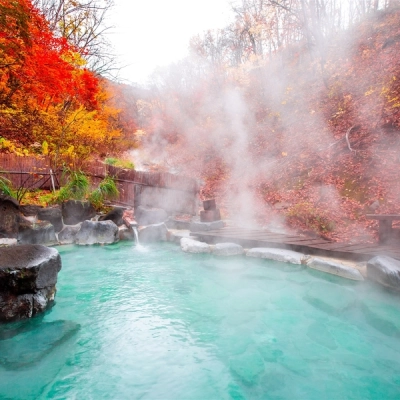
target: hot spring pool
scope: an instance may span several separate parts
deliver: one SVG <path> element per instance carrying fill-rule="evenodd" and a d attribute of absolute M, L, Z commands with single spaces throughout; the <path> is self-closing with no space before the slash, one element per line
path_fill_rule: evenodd
<path fill-rule="evenodd" d="M 55 307 L 42 317 L 29 321 L 0 326 L 0 399 L 202 399 L 400 399 L 400 297 L 365 282 L 357 284 L 292 265 L 245 258 L 218 258 L 208 255 L 193 255 L 184 253 L 174 244 L 151 245 L 143 251 L 128 242 L 106 247 L 60 247 L 64 268 L 60 271 Z"/>

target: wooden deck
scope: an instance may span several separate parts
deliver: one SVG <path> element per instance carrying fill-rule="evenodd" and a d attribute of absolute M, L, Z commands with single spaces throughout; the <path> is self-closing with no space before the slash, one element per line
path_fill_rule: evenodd
<path fill-rule="evenodd" d="M 326 256 L 359 261 L 365 261 L 377 255 L 385 255 L 400 260 L 400 246 L 392 245 L 383 245 L 366 243 L 350 244 L 333 242 L 319 238 L 313 238 L 297 235 L 289 235 L 271 232 L 265 230 L 247 229 L 229 226 L 221 229 L 199 232 L 192 232 L 191 235 L 199 238 L 199 240 L 209 243 L 214 243 L 231 242 L 239 244 L 246 248 L 261 247 L 271 247 L 288 249 L 301 252 L 306 254 Z"/>

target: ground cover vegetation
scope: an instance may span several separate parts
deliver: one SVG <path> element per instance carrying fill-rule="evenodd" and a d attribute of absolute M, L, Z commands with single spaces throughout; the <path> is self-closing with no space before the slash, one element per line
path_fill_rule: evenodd
<path fill-rule="evenodd" d="M 168 67 L 157 69 L 146 89 L 121 84 L 112 79 L 113 65 L 101 35 L 90 36 L 93 31 L 104 32 L 104 14 L 113 3 L 108 1 L 36 0 L 33 5 L 29 0 L 0 1 L 0 152 L 49 155 L 56 164 L 78 169 L 94 155 L 114 165 L 131 154 L 135 165 L 178 172 L 198 178 L 203 182 L 201 198 L 215 197 L 225 216 L 260 225 L 298 229 L 337 240 L 376 240 L 376 223 L 365 218 L 367 212 L 400 213 L 400 182 L 398 178 L 400 139 L 400 2 L 395 0 L 238 0 L 233 2 L 234 20 L 222 29 L 204 32 L 190 41 L 190 56 Z"/>

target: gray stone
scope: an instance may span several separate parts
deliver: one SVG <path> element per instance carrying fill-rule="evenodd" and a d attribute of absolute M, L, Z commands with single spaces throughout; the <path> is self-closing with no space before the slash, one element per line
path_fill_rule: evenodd
<path fill-rule="evenodd" d="M 37 217 L 40 220 L 49 222 L 54 226 L 55 232 L 59 232 L 63 229 L 63 225 L 62 214 L 60 207 L 56 207 L 42 208 L 38 210 Z"/>
<path fill-rule="evenodd" d="M 244 251 L 243 247 L 237 244 L 233 243 L 218 243 L 213 247 L 212 252 L 214 255 L 225 256 L 230 256 L 241 255 L 245 252 Z"/>
<path fill-rule="evenodd" d="M 25 318 L 29 318 L 46 309 L 53 301 L 55 296 L 57 276 L 61 268 L 61 257 L 56 249 L 38 245 L 20 245 L 10 247 L 0 248 L 0 321 L 10 321 Z"/>
<path fill-rule="evenodd" d="M 34 205 L 20 205 L 19 208 L 21 212 L 24 216 L 31 217 L 36 217 L 40 210 L 44 209 L 43 208 L 42 206 Z"/>
<path fill-rule="evenodd" d="M 211 251 L 211 247 L 207 244 L 203 242 L 201 242 L 188 238 L 183 238 L 180 240 L 180 244 L 182 251 L 190 253 L 210 253 Z"/>
<path fill-rule="evenodd" d="M 112 221 L 118 226 L 120 226 L 124 224 L 123 217 L 124 212 L 124 208 L 120 207 L 115 207 L 105 215 L 100 216 L 98 220 L 101 221 L 111 220 Z"/>
<path fill-rule="evenodd" d="M 72 225 L 65 225 L 62 231 L 58 233 L 58 242 L 61 244 L 71 244 L 75 243 L 75 240 L 76 236 L 80 229 L 82 223 L 78 223 L 80 224 Z"/>
<path fill-rule="evenodd" d="M 138 224 L 142 226 L 158 224 L 163 223 L 168 219 L 168 215 L 166 211 L 162 209 L 158 208 L 147 208 L 143 206 L 140 206 L 135 209 L 135 218 Z"/>
<path fill-rule="evenodd" d="M 56 243 L 56 239 L 54 226 L 50 222 L 46 221 L 31 222 L 25 219 L 19 223 L 18 243 L 23 244 L 45 244 L 50 245 Z"/>
<path fill-rule="evenodd" d="M 172 217 L 169 217 L 167 221 L 165 222 L 168 229 L 185 230 L 189 230 L 191 222 L 191 221 L 182 220 L 176 219 Z"/>
<path fill-rule="evenodd" d="M 119 227 L 119 239 L 122 240 L 135 241 L 135 234 L 132 228 L 128 228 L 128 227 L 124 225 Z"/>
<path fill-rule="evenodd" d="M 106 244 L 111 244 L 116 242 L 119 240 L 118 229 L 117 225 L 113 222 L 109 220 L 107 221 L 91 221 L 87 220 L 83 222 L 79 231 L 75 237 L 75 243 L 79 245 Z"/>
<path fill-rule="evenodd" d="M 13 246 L 17 244 L 17 239 L 13 238 L 2 238 L 4 239 L 0 239 L 0 247 Z"/>
<path fill-rule="evenodd" d="M 75 225 L 80 222 L 93 218 L 96 214 L 96 213 L 93 207 L 89 202 L 85 201 L 68 200 L 62 203 L 62 212 L 63 220 L 64 224 L 69 225 Z"/>
<path fill-rule="evenodd" d="M 225 225 L 223 221 L 219 220 L 220 221 L 206 222 L 192 221 L 190 225 L 190 231 L 193 232 L 201 232 L 224 228 Z"/>
<path fill-rule="evenodd" d="M 19 209 L 19 205 L 17 201 L 13 198 L 9 196 L 0 195 L 0 237 L 16 238 L 18 234 L 19 218 L 20 213 Z"/>
<path fill-rule="evenodd" d="M 400 261 L 391 258 L 386 256 L 377 256 L 368 261 L 367 266 L 367 278 L 379 283 L 384 286 L 392 288 L 400 291 Z"/>
<path fill-rule="evenodd" d="M 165 224 L 163 223 L 159 223 L 161 224 L 154 224 L 143 227 L 139 230 L 138 234 L 140 243 L 145 242 L 167 241 L 168 239 L 168 230 Z"/>
<path fill-rule="evenodd" d="M 364 279 L 360 272 L 356 269 L 337 262 L 322 259 L 315 257 L 311 257 L 307 262 L 307 266 L 310 268 L 349 279 L 359 281 L 365 280 Z"/>
<path fill-rule="evenodd" d="M 332 283 L 320 282 L 316 282 L 311 284 L 304 298 L 305 300 L 315 307 L 330 314 L 337 315 L 354 305 L 356 301 L 356 296 L 353 290 Z"/>
<path fill-rule="evenodd" d="M 294 264 L 302 264 L 302 260 L 306 257 L 301 253 L 289 250 L 273 248 L 254 248 L 247 251 L 246 255 L 250 257 L 270 259 L 272 260 L 291 263 Z"/>

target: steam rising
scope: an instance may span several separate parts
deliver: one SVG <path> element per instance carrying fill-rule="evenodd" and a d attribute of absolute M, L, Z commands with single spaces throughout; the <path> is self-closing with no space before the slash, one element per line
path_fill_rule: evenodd
<path fill-rule="evenodd" d="M 340 26 L 328 31 L 326 26 L 312 26 L 314 38 L 312 50 L 305 45 L 306 35 L 268 54 L 261 54 L 262 46 L 272 45 L 253 27 L 253 34 L 259 37 L 258 47 L 245 60 L 243 49 L 241 61 L 235 64 L 226 54 L 230 51 L 227 33 L 235 24 L 225 29 L 226 46 L 220 41 L 221 31 L 209 32 L 192 40 L 192 55 L 176 64 L 155 72 L 151 86 L 152 99 L 146 103 L 147 113 L 142 115 L 143 127 L 147 132 L 141 153 L 172 171 L 195 176 L 209 184 L 211 192 L 203 193 L 203 197 L 214 196 L 230 217 L 250 226 L 267 224 L 269 228 L 282 228 L 284 215 L 296 217 L 306 209 L 317 218 L 331 220 L 333 224 L 350 225 L 353 238 L 358 232 L 364 239 L 371 240 L 371 236 L 352 216 L 366 212 L 368 204 L 380 200 L 375 195 L 380 192 L 384 198 L 400 204 L 399 186 L 390 186 L 380 191 L 375 186 L 380 178 L 375 167 L 371 167 L 374 161 L 374 153 L 389 151 L 394 141 L 388 145 L 384 136 L 380 137 L 375 129 L 381 122 L 380 110 L 386 102 L 379 92 L 382 88 L 381 81 L 390 68 L 389 61 L 382 59 L 378 50 L 369 63 L 365 61 L 365 52 L 359 45 L 360 40 L 365 40 L 365 27 L 386 16 L 385 12 L 375 11 L 368 23 L 354 29 L 348 20 L 342 35 L 333 34 Z M 371 68 L 364 81 L 353 69 L 362 61 Z M 357 127 L 351 139 L 356 138 L 351 149 L 346 145 L 345 134 L 352 124 Z M 244 1 L 241 6 L 253 19 L 256 2 Z M 342 13 L 351 11 L 350 3 L 340 2 Z M 394 155 L 388 159 L 392 167 L 400 161 Z M 284 212 L 273 212 L 280 203 L 285 203 Z M 382 47 L 381 42 L 368 47 L 371 52 Z M 369 40 L 376 42 L 385 38 L 375 38 L 372 27 Z M 320 22 L 333 21 L 326 15 Z M 264 6 L 272 7 L 271 2 L 265 1 Z M 317 36 L 316 32 L 324 32 L 324 37 Z M 384 3 L 375 2 L 380 9 Z M 140 162 L 134 154 L 136 165 Z"/>

